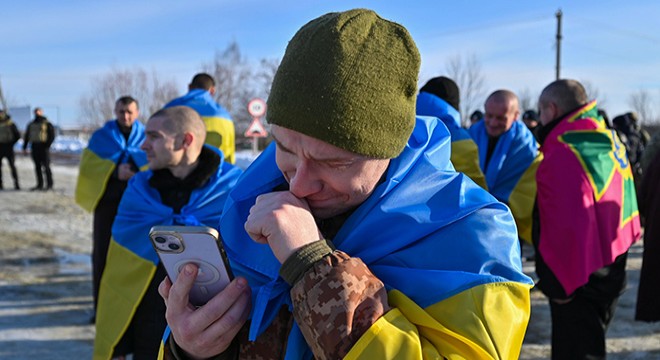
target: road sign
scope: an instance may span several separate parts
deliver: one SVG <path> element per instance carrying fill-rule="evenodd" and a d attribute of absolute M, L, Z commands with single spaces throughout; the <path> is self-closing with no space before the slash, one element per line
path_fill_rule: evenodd
<path fill-rule="evenodd" d="M 246 131 L 245 134 L 246 137 L 266 137 L 268 134 L 258 118 L 255 117 L 252 122 L 251 124 Z"/>
<path fill-rule="evenodd" d="M 255 98 L 248 103 L 248 111 L 254 118 L 258 118 L 263 116 L 266 112 L 266 104 L 264 100 L 257 98 Z"/>

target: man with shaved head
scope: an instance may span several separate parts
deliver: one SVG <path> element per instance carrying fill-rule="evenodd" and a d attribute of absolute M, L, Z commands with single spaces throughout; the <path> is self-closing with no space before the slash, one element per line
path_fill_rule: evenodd
<path fill-rule="evenodd" d="M 552 320 L 552 359 L 605 359 L 605 333 L 614 313 L 618 297 L 625 288 L 625 268 L 628 248 L 640 237 L 640 223 L 631 168 L 624 147 L 612 129 L 608 129 L 596 106 L 596 101 L 589 101 L 584 87 L 576 80 L 556 80 L 544 89 L 539 100 L 540 119 L 543 125 L 539 135 L 543 159 L 536 174 L 538 195 L 535 212 L 533 237 L 536 250 L 536 272 L 539 277 L 537 287 L 549 298 Z"/>
<path fill-rule="evenodd" d="M 122 199 L 112 229 L 112 238 L 108 252 L 107 263 L 101 282 L 97 314 L 97 329 L 94 348 L 94 358 L 122 357 L 133 353 L 133 359 L 156 359 L 161 338 L 166 327 L 165 306 L 157 291 L 158 285 L 166 274 L 150 244 L 148 235 L 151 227 L 157 225 L 203 225 L 217 228 L 228 192 L 234 185 L 241 171 L 225 161 L 216 148 L 205 145 L 206 130 L 202 118 L 191 108 L 184 106 L 175 106 L 158 111 L 152 115 L 146 126 L 146 137 L 141 147 L 146 153 L 149 166 L 148 171 L 138 173 L 131 179 Z"/>
<path fill-rule="evenodd" d="M 519 102 L 517 96 L 509 90 L 497 90 L 488 97 L 485 103 L 485 111 L 484 120 L 473 125 L 469 130 L 470 134 L 478 146 L 479 154 L 479 163 L 485 176 L 489 192 L 499 200 L 510 206 L 518 227 L 519 237 L 531 243 L 531 219 L 533 204 L 536 192 L 534 174 L 540 160 L 534 135 L 519 118 Z"/>

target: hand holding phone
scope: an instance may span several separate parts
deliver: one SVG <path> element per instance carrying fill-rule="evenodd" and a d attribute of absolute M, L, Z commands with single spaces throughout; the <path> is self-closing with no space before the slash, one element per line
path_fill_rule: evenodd
<path fill-rule="evenodd" d="M 198 268 L 198 273 L 194 284 L 189 294 L 189 300 L 192 305 L 197 306 L 203 305 L 210 299 L 228 285 L 233 278 L 228 261 L 221 244 L 217 230 L 203 226 L 154 226 L 150 231 L 150 239 L 172 283 L 176 281 L 178 274 L 187 263 L 194 263 Z"/>

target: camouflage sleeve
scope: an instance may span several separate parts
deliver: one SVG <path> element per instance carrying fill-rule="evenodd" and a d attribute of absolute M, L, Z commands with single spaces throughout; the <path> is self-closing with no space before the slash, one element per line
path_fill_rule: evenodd
<path fill-rule="evenodd" d="M 293 314 L 316 359 L 336 359 L 343 358 L 363 334 L 384 314 L 390 309 L 384 284 L 372 274 L 365 264 L 358 258 L 352 258 L 338 249 L 314 263 L 292 287 L 291 296 L 293 303 Z"/>

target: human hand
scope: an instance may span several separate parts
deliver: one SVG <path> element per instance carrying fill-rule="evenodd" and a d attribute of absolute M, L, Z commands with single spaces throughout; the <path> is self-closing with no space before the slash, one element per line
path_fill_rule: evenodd
<path fill-rule="evenodd" d="M 265 194 L 258 196 L 255 203 L 252 207 L 244 228 L 252 239 L 260 243 L 268 243 L 277 259 L 282 263 L 297 250 L 307 244 L 318 240 L 322 238 L 306 200 L 295 197 L 290 191 L 283 191 Z"/>
<path fill-rule="evenodd" d="M 179 274 L 177 280 L 173 285 L 167 277 L 161 283 L 158 289 L 166 304 L 166 318 L 177 345 L 191 357 L 195 359 L 208 358 L 220 354 L 226 350 L 247 319 L 251 306 L 251 291 L 245 278 L 237 277 L 224 289 L 201 307 L 196 308 L 190 304 L 188 296 L 197 275 L 197 267 L 193 264 L 187 264 Z"/>
<path fill-rule="evenodd" d="M 119 180 L 126 181 L 130 179 L 135 173 L 131 168 L 130 164 L 126 163 L 123 163 L 118 165 L 118 176 Z"/>

